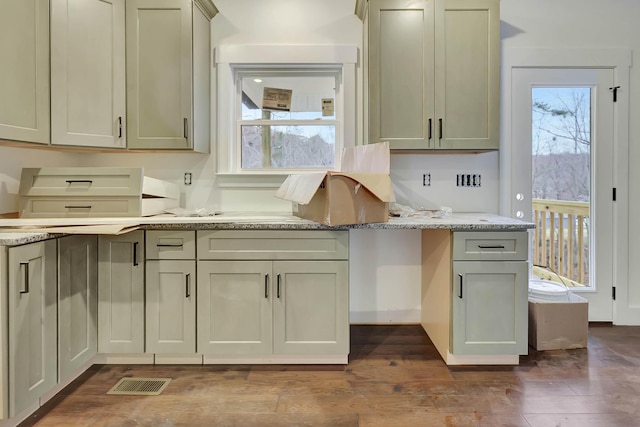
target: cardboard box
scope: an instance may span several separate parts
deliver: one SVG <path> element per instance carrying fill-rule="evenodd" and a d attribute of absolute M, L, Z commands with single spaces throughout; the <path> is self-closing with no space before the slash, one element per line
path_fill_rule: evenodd
<path fill-rule="evenodd" d="M 588 300 L 569 292 L 568 297 L 569 302 L 551 302 L 529 298 L 528 304 L 529 310 L 529 344 L 538 350 L 575 349 L 587 347 L 588 333 Z"/>
<path fill-rule="evenodd" d="M 341 171 L 290 175 L 276 193 L 277 197 L 293 202 L 292 213 L 297 216 L 328 225 L 345 225 L 388 221 L 388 203 L 395 201 L 391 180 L 389 174 L 389 151 L 388 142 L 351 148 L 344 150 L 341 165 Z"/>

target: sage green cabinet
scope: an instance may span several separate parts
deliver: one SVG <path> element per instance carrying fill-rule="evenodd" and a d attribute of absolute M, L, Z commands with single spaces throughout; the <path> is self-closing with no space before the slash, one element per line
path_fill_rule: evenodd
<path fill-rule="evenodd" d="M 368 52 L 367 62 L 368 94 L 368 134 L 364 140 L 369 144 L 388 140 L 392 149 L 490 150 L 499 148 L 499 94 L 500 34 L 499 0 L 370 0 L 365 45 Z"/>
<path fill-rule="evenodd" d="M 0 82 L 0 139 L 6 139 L 48 144 L 50 140 L 50 83 L 49 60 L 49 0 L 1 0 L 0 5 L 0 68 L 2 75 Z"/>
<path fill-rule="evenodd" d="M 69 377 L 84 365 L 97 354 L 98 278 L 98 254 L 97 235 L 76 235 L 59 238 L 58 249 L 58 374 L 60 381 Z"/>
<path fill-rule="evenodd" d="M 126 148 L 125 55 L 125 0 L 87 0 L 81 1 L 51 0 L 51 144 L 56 145 L 67 145 L 112 148 Z"/>
<path fill-rule="evenodd" d="M 146 330 L 146 352 L 160 354 L 194 354 L 196 350 L 196 266 L 194 260 L 160 260 L 146 262 L 146 301 L 145 308 Z"/>
<path fill-rule="evenodd" d="M 126 0 L 127 113 L 128 130 L 127 135 L 129 149 L 180 149 L 209 152 L 210 142 L 210 75 L 211 71 L 210 20 L 217 12 L 213 4 L 206 0 Z"/>
<path fill-rule="evenodd" d="M 274 354 L 305 355 L 348 354 L 349 346 L 348 292 L 348 261 L 199 261 L 198 266 L 198 352 L 206 354 L 230 355 L 237 354 L 264 355 Z"/>
<path fill-rule="evenodd" d="M 56 240 L 45 241 L 8 248 L 8 302 L 9 340 L 8 344 L 9 388 L 9 416 L 12 417 L 39 401 L 40 397 L 57 384 L 57 376 L 56 281 L 57 277 L 56 264 Z"/>
<path fill-rule="evenodd" d="M 453 235 L 453 268 L 451 306 L 452 327 L 450 344 L 452 354 L 496 355 L 505 354 L 510 355 L 527 354 L 528 340 L 528 291 L 527 232 L 460 232 Z"/>
<path fill-rule="evenodd" d="M 137 230 L 121 235 L 116 236 L 100 235 L 98 242 L 98 294 L 98 349 L 100 353 L 144 353 L 144 262 L 145 256 L 144 231 Z"/>

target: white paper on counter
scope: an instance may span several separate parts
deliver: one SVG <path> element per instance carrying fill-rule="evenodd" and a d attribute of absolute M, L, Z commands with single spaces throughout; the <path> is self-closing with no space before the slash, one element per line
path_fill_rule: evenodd
<path fill-rule="evenodd" d="M 388 142 L 378 143 L 346 148 L 343 150 L 341 164 L 340 172 L 351 173 L 386 174 L 390 175 L 390 151 Z"/>

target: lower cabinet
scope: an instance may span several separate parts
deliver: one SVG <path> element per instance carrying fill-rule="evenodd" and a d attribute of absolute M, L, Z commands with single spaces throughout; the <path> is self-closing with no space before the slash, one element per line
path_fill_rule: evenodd
<path fill-rule="evenodd" d="M 98 264 L 98 352 L 103 353 L 143 353 L 145 332 L 144 317 L 144 298 L 145 292 L 144 274 L 145 256 L 144 231 L 137 230 L 121 235 L 114 236 L 106 235 L 99 236 Z"/>
<path fill-rule="evenodd" d="M 9 417 L 15 416 L 38 401 L 40 397 L 57 384 L 56 315 L 56 240 L 47 240 L 22 246 L 10 247 L 8 251 L 9 352 L 8 356 L 9 374 Z"/>
<path fill-rule="evenodd" d="M 98 320 L 97 299 L 97 237 L 93 235 L 75 235 L 59 238 L 58 257 L 58 376 L 60 380 L 69 377 L 97 354 L 97 324 Z"/>
<path fill-rule="evenodd" d="M 196 352 L 196 290 L 195 282 L 196 276 L 196 264 L 194 260 L 157 260 L 146 262 L 146 296 L 145 300 L 146 338 L 146 353 L 183 354 L 192 354 Z"/>
<path fill-rule="evenodd" d="M 243 354 L 265 355 L 272 354 L 296 354 L 303 355 L 348 354 L 349 343 L 348 294 L 348 261 L 199 261 L 198 266 L 198 347 L 199 353 L 224 355 Z"/>
<path fill-rule="evenodd" d="M 526 354 L 528 346 L 528 236 L 526 232 L 454 232 L 452 249 L 453 269 L 451 298 L 452 324 L 450 348 L 453 354 L 474 354 L 511 355 Z"/>

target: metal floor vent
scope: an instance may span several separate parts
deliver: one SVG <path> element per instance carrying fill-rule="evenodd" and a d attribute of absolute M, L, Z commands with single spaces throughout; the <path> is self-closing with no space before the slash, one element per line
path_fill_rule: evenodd
<path fill-rule="evenodd" d="M 150 378 L 130 377 L 123 378 L 107 392 L 107 394 L 122 395 L 158 395 L 161 393 L 171 380 L 171 378 Z"/>

